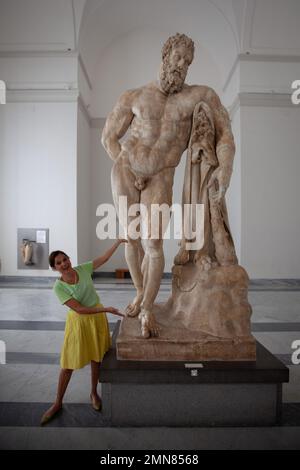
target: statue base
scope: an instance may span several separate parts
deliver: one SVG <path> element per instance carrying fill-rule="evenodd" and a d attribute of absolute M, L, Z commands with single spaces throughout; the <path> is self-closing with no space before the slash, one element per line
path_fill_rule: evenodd
<path fill-rule="evenodd" d="M 199 332 L 192 332 L 186 329 L 176 328 L 176 324 L 167 328 L 163 328 L 162 312 L 156 311 L 155 316 L 160 327 L 160 336 L 157 338 L 144 339 L 141 335 L 140 321 L 136 318 L 125 318 L 122 322 L 116 343 L 117 355 L 117 360 L 148 361 L 256 361 L 256 342 L 252 335 L 242 338 L 231 339 L 223 338 L 217 338 L 213 336 Z M 154 309 L 158 310 L 159 306 Z"/>
<path fill-rule="evenodd" d="M 256 361 L 256 351 L 255 340 L 251 334 L 251 328 L 250 319 L 252 310 L 247 298 L 249 281 L 246 271 L 238 265 L 210 268 L 206 271 L 201 269 L 194 263 L 187 263 L 185 266 L 173 266 L 172 293 L 168 301 L 164 304 L 155 304 L 153 311 L 160 330 L 159 337 L 155 338 L 144 339 L 141 334 L 141 326 L 138 318 L 125 318 L 122 323 L 117 341 L 117 356 L 118 360 L 151 361 Z"/>

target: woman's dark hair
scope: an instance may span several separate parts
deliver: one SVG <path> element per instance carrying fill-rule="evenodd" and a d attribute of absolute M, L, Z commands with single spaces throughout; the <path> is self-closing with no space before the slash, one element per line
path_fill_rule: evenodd
<path fill-rule="evenodd" d="M 56 250 L 56 251 L 51 252 L 49 256 L 49 263 L 50 267 L 54 269 L 55 267 L 55 259 L 58 255 L 62 254 L 68 258 L 70 257 L 64 252 L 60 250 Z"/>

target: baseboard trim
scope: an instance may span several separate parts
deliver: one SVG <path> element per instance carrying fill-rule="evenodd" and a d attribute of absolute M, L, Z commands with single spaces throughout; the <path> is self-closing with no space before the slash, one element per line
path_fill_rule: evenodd
<path fill-rule="evenodd" d="M 273 279 L 263 278 L 261 279 L 250 279 L 249 290 L 256 291 L 300 291 L 300 278 Z M 51 287 L 57 278 L 49 276 L 14 276 L 0 275 L 0 287 L 4 287 L 10 285 L 17 284 L 17 287 L 22 287 L 22 284 L 29 287 L 33 284 L 37 284 L 43 287 Z M 120 281 L 115 276 L 115 271 L 103 272 L 93 272 L 93 279 L 110 279 Z M 162 279 L 168 280 L 172 280 L 172 273 L 168 272 L 163 274 Z M 130 282 L 131 278 L 126 276 L 126 280 Z"/>

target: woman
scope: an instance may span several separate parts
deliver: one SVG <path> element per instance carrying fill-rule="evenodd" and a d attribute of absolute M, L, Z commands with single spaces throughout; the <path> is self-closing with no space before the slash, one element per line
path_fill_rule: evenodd
<path fill-rule="evenodd" d="M 109 329 L 105 312 L 123 316 L 115 307 L 103 307 L 93 285 L 91 276 L 93 271 L 108 261 L 121 243 L 128 242 L 121 238 L 103 255 L 93 261 L 85 263 L 73 268 L 69 257 L 60 250 L 52 252 L 49 257 L 50 266 L 61 274 L 61 278 L 55 281 L 54 290 L 60 302 L 70 308 L 66 323 L 64 341 L 61 353 L 61 368 L 58 385 L 56 401 L 44 414 L 41 420 L 41 424 L 47 423 L 62 407 L 62 401 L 72 374 L 73 370 L 83 368 L 86 364 L 91 363 L 91 392 L 90 396 L 92 405 L 95 410 L 100 411 L 101 407 L 101 400 L 97 392 L 97 385 L 99 377 L 99 365 L 111 345 Z"/>

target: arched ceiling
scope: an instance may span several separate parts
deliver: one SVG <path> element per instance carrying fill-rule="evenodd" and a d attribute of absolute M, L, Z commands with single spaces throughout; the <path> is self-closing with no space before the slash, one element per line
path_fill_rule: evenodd
<path fill-rule="evenodd" d="M 213 10 L 213 19 L 223 17 L 224 29 L 231 33 L 234 42 L 240 52 L 267 54 L 300 55 L 300 37 L 299 33 L 300 13 L 300 0 L 172 0 L 66 0 L 0 0 L 0 52 L 43 51 L 58 51 L 77 50 L 79 37 L 79 49 L 84 51 L 88 64 L 96 61 L 103 47 L 116 36 L 143 25 L 155 27 L 165 31 L 174 30 L 181 26 L 188 33 L 195 32 L 202 37 L 210 30 L 207 40 L 213 35 L 218 36 L 217 23 L 211 23 Z"/>
<path fill-rule="evenodd" d="M 246 0 L 241 27 L 241 52 L 247 52 L 254 54 L 300 56 L 300 36 L 299 32 L 300 18 L 300 0 Z M 238 0 L 232 0 L 237 5 Z"/>
<path fill-rule="evenodd" d="M 204 48 L 218 66 L 224 83 L 238 54 L 243 53 L 270 55 L 300 55 L 300 37 L 299 33 L 300 13 L 300 0 L 184 0 L 100 0 L 87 0 L 83 14 L 79 39 L 79 50 L 92 80 L 94 76 L 98 81 L 99 77 L 95 73 L 97 66 L 112 44 L 130 33 L 134 33 L 139 30 L 152 28 L 158 34 L 165 33 L 165 37 L 177 31 L 184 32 L 192 37 L 198 45 Z"/>
<path fill-rule="evenodd" d="M 0 0 L 0 54 L 23 53 L 37 52 L 41 53 L 54 52 L 63 53 L 79 51 L 92 82 L 98 79 L 96 72 L 102 57 L 106 56 L 111 46 L 131 34 L 136 35 L 138 31 L 145 30 L 165 37 L 177 31 L 185 32 L 194 39 L 198 48 L 202 47 L 212 63 L 217 64 L 224 81 L 238 53 L 247 53 L 254 54 L 300 56 L 300 37 L 299 33 L 300 15 L 300 0 L 294 0 L 72 0 Z"/>
<path fill-rule="evenodd" d="M 178 31 L 188 34 L 197 43 L 201 45 L 211 54 L 212 60 L 219 64 L 222 73 L 230 68 L 239 51 L 239 42 L 231 0 L 179 0 L 88 0 L 84 12 L 80 32 L 79 49 L 92 80 L 98 63 L 111 45 L 116 40 L 136 31 L 151 29 L 158 34 L 164 33 L 165 40 L 170 35 Z"/>
<path fill-rule="evenodd" d="M 82 15 L 87 0 L 0 0 L 0 51 L 19 53 L 22 52 L 63 52 L 76 51 Z"/>

